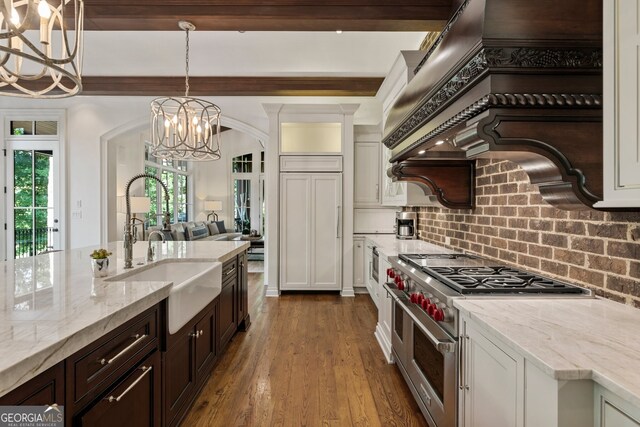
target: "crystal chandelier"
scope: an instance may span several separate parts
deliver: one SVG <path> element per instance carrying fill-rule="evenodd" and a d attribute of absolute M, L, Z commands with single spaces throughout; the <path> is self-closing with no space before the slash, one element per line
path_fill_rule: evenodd
<path fill-rule="evenodd" d="M 82 90 L 81 75 L 84 1 L 79 0 L 43 0 L 0 0 L 0 95 L 42 98 L 59 98 L 73 96 Z"/>
<path fill-rule="evenodd" d="M 181 98 L 165 97 L 154 99 L 151 103 L 151 123 L 152 153 L 157 157 L 193 161 L 202 161 L 217 160 L 221 158 L 220 145 L 220 119 L 221 111 L 219 107 L 205 100 L 189 97 L 189 32 L 195 30 L 195 26 L 189 22 L 179 21 L 179 27 L 186 32 L 186 59 L 185 96 Z"/>

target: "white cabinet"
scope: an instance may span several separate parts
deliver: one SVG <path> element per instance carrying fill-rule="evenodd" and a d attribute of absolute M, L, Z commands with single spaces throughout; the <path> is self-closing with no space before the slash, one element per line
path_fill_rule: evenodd
<path fill-rule="evenodd" d="M 372 300 L 377 308 L 378 304 L 378 285 L 377 281 L 374 277 L 373 248 L 375 244 L 371 240 L 367 239 L 365 241 L 365 266 L 366 270 L 365 275 L 365 283 L 367 290 L 370 295 Z"/>
<path fill-rule="evenodd" d="M 380 157 L 380 142 L 355 142 L 355 171 L 354 202 L 354 207 L 380 207 L 380 176 L 379 171 Z"/>
<path fill-rule="evenodd" d="M 608 390 L 598 385 L 595 391 L 595 427 L 640 427 L 640 408 L 635 407 Z"/>
<path fill-rule="evenodd" d="M 378 283 L 379 287 L 378 316 L 378 321 L 376 328 L 375 335 L 386 359 L 389 363 L 393 363 L 391 339 L 392 309 L 393 300 L 384 290 L 383 285 L 387 278 L 386 272 L 391 266 L 385 254 L 380 251 L 379 266 L 379 279 Z"/>
<path fill-rule="evenodd" d="M 364 238 L 360 237 L 354 237 L 353 256 L 353 264 L 354 268 L 353 270 L 354 274 L 353 281 L 354 287 L 361 287 L 365 286 L 365 261 Z"/>
<path fill-rule="evenodd" d="M 594 407 L 593 402 L 594 388 L 592 380 L 558 380 L 542 371 L 536 364 L 530 362 L 483 327 L 464 314 L 461 317 L 460 359 L 459 420 L 459 427 L 516 427 L 520 426 L 569 427 L 583 427 L 591 425 L 594 419 Z"/>
<path fill-rule="evenodd" d="M 281 260 L 280 289 L 285 290 L 341 290 L 342 254 L 341 236 L 342 200 L 342 175 L 337 173 L 288 173 L 281 175 L 280 238 L 281 246 L 280 250 Z"/>
<path fill-rule="evenodd" d="M 640 69 L 638 53 L 640 49 L 640 29 L 637 24 L 640 13 L 640 0 L 614 0 L 603 2 L 603 81 L 604 97 L 603 101 L 604 191 L 604 200 L 594 205 L 599 208 L 616 207 L 640 207 L 640 128 L 637 124 L 640 113 Z"/>
<path fill-rule="evenodd" d="M 462 387 L 460 394 L 461 409 L 463 410 L 460 425 L 466 427 L 514 427 L 523 426 L 524 382 L 524 362 L 522 357 L 497 346 L 468 321 L 464 321 L 462 329 L 461 345 L 462 369 L 460 376 Z"/>

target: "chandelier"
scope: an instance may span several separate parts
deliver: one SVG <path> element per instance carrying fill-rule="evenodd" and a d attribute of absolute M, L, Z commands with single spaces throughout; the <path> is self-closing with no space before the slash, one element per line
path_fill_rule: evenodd
<path fill-rule="evenodd" d="M 73 96 L 82 90 L 81 74 L 84 2 L 79 0 L 40 0 L 0 0 L 0 95 L 42 98 L 59 98 Z"/>
<path fill-rule="evenodd" d="M 195 30 L 195 26 L 191 22 L 179 21 L 179 27 L 186 32 L 185 89 L 185 96 L 181 98 L 165 97 L 154 99 L 151 103 L 151 123 L 152 153 L 157 157 L 193 161 L 202 161 L 217 160 L 221 158 L 220 145 L 220 122 L 221 108 L 205 100 L 189 97 L 189 32 Z"/>

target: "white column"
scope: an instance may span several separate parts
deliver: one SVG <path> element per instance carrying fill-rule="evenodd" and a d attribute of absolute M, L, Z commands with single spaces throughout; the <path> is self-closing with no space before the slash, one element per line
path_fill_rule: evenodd
<path fill-rule="evenodd" d="M 283 104 L 263 104 L 263 108 L 267 114 L 269 121 L 269 140 L 265 145 L 265 180 L 266 218 L 265 245 L 265 284 L 267 287 L 266 296 L 271 297 L 276 297 L 280 296 L 279 285 L 279 197 L 279 145 L 280 137 L 279 114 Z"/>
<path fill-rule="evenodd" d="M 343 227 L 342 233 L 343 239 L 343 255 L 342 288 L 341 295 L 344 297 L 351 297 L 355 296 L 353 286 L 353 218 L 354 176 L 355 171 L 354 162 L 354 114 L 359 107 L 359 104 L 341 104 L 341 108 L 344 114 L 343 131 L 343 209 L 342 207 Z"/>

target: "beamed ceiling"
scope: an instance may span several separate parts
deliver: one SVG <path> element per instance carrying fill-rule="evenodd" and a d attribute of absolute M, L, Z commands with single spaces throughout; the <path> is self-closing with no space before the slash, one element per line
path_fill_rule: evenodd
<path fill-rule="evenodd" d="M 282 32 L 299 31 L 420 32 L 437 31 L 442 28 L 452 11 L 452 0 L 204 0 L 85 0 L 85 31 L 180 31 L 177 26 L 178 19 L 194 22 L 198 31 L 271 31 Z M 383 81 L 382 77 L 350 75 L 346 77 L 319 75 L 289 76 L 255 76 L 248 72 L 246 76 L 198 76 L 191 79 L 191 94 L 203 96 L 374 96 Z M 170 76 L 84 75 L 83 80 L 83 95 L 181 95 L 184 90 L 183 76 Z"/>

